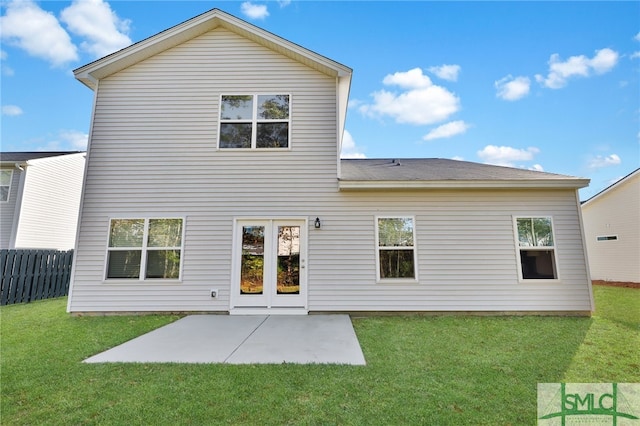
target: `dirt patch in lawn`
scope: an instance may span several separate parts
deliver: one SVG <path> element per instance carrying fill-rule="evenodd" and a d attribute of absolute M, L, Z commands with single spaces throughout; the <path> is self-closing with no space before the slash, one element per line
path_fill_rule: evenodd
<path fill-rule="evenodd" d="M 625 282 L 611 281 L 597 280 L 593 280 L 591 284 L 596 285 L 611 286 L 618 287 L 635 288 L 640 289 L 640 283 L 634 282 Z"/>

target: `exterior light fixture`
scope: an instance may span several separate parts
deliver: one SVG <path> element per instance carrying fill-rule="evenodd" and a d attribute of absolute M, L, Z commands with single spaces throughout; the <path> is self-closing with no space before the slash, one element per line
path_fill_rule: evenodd
<path fill-rule="evenodd" d="M 314 223 L 314 227 L 317 229 L 320 229 L 321 227 L 321 223 L 319 218 L 317 216 Z"/>

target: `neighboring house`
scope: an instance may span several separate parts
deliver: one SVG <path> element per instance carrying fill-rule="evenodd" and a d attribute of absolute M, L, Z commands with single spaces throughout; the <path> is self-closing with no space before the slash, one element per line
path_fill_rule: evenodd
<path fill-rule="evenodd" d="M 581 227 L 578 188 L 587 186 L 588 180 L 553 174 L 440 159 L 339 160 L 352 71 L 345 66 L 220 11 L 212 10 L 74 71 L 77 78 L 95 92 L 77 250 L 68 307 L 69 312 L 106 311 L 201 311 L 242 313 L 298 313 L 336 311 L 417 311 L 562 312 L 587 314 L 594 309 Z"/>
<path fill-rule="evenodd" d="M 640 168 L 636 170 L 582 203 L 582 210 L 591 276 L 596 280 L 631 282 L 640 283 Z"/>
<path fill-rule="evenodd" d="M 85 162 L 85 154 L 81 152 L 4 152 L 0 154 L 0 249 L 30 249 L 34 248 L 68 250 L 74 247 L 75 241 Z"/>

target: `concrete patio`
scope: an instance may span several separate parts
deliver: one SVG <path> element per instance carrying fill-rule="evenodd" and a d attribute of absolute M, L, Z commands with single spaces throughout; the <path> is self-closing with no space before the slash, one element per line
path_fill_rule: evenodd
<path fill-rule="evenodd" d="M 87 359 L 86 363 L 128 362 L 139 363 L 215 363 L 238 364 L 279 364 L 284 363 L 307 364 L 339 364 L 366 365 L 365 360 L 349 315 L 270 316 L 265 315 L 230 316 L 224 315 L 191 315 Z"/>

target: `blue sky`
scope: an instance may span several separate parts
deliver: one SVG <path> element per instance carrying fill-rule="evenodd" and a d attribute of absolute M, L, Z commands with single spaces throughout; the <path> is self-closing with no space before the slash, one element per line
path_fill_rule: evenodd
<path fill-rule="evenodd" d="M 107 54 L 216 7 L 354 69 L 343 157 L 439 157 L 518 167 L 590 178 L 591 186 L 580 193 L 584 200 L 640 166 L 640 2 L 336 2 L 290 1 L 269 2 L 165 1 L 0 1 L 1 50 L 1 150 L 85 150 L 94 93 L 73 78 L 72 70 Z"/>

